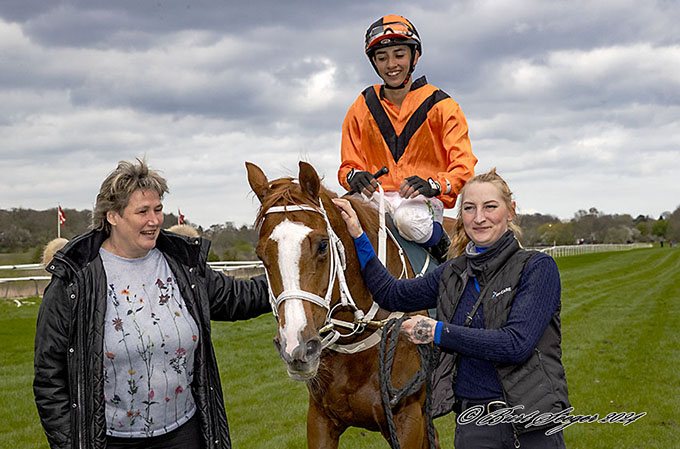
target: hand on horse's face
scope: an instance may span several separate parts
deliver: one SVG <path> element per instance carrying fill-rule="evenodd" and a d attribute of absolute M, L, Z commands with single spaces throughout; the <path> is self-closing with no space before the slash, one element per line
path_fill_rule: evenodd
<path fill-rule="evenodd" d="M 401 332 L 405 334 L 410 341 L 416 344 L 427 344 L 434 341 L 435 330 L 437 321 L 426 316 L 416 315 L 403 322 L 401 328 Z"/>
<path fill-rule="evenodd" d="M 363 230 L 360 224 L 356 213 L 348 200 L 340 198 L 333 198 L 332 200 L 336 206 L 340 209 L 342 219 L 345 221 L 347 228 L 349 233 L 352 238 L 358 238 L 363 234 Z"/>

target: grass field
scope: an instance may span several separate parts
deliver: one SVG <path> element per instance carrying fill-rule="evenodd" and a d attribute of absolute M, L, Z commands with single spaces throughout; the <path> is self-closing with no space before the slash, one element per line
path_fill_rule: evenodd
<path fill-rule="evenodd" d="M 0 253 L 0 265 L 14 265 L 36 263 L 39 261 L 35 259 L 41 254 L 42 248 L 33 248 L 33 249 L 26 251 L 18 253 Z"/>
<path fill-rule="evenodd" d="M 642 448 L 676 448 L 680 439 L 680 420 L 675 401 L 680 395 L 680 376 L 677 365 L 680 358 L 680 250 L 665 248 L 651 249 L 557 258 L 562 278 L 563 292 L 562 300 L 563 360 L 566 368 L 571 402 L 575 409 L 572 415 L 591 415 L 596 413 L 603 417 L 612 412 L 647 412 L 646 416 L 627 426 L 620 424 L 575 424 L 564 431 L 569 449 Z M 263 316 L 254 320 L 234 323 L 214 323 L 214 340 L 223 383 L 234 448 L 304 448 L 307 393 L 303 384 L 289 380 L 271 341 L 276 328 L 273 317 Z M 0 365 L 0 448 L 47 448 L 36 412 L 31 389 L 33 336 L 39 301 L 33 306 L 16 307 L 13 302 L 2 300 L 0 304 L 0 334 L 3 354 Z M 340 440 L 343 449 L 389 448 L 377 434 L 351 428 Z M 452 448 L 454 423 L 452 415 L 436 420 L 444 448 Z"/>

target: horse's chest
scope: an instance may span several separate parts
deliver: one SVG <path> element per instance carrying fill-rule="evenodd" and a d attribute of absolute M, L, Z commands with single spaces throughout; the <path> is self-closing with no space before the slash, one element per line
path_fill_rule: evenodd
<path fill-rule="evenodd" d="M 309 383 L 310 399 L 320 404 L 327 414 L 348 425 L 366 427 L 366 420 L 375 416 L 375 407 L 381 403 L 377 368 L 377 364 L 372 363 L 372 358 L 359 360 L 356 356 L 348 357 L 333 353 L 333 357 L 324 357 L 323 364 L 326 368 L 318 374 L 323 381 L 316 384 L 317 389 Z M 353 359 L 352 363 L 348 363 L 348 359 Z"/>

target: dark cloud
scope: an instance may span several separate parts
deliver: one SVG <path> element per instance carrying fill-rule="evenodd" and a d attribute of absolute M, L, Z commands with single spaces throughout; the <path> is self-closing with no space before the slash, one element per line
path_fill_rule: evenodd
<path fill-rule="evenodd" d="M 468 119 L 473 148 L 479 159 L 478 172 L 495 166 L 514 183 L 519 203 L 526 209 L 567 217 L 591 205 L 610 212 L 656 215 L 672 207 L 680 192 L 676 186 L 659 191 L 660 184 L 676 185 L 672 169 L 680 164 L 680 79 L 680 35 L 675 31 L 680 5 L 672 1 L 549 2 L 533 0 L 507 2 L 481 1 L 389 2 L 247 1 L 29 1 L 6 0 L 0 3 L 0 52 L 4 66 L 0 74 L 0 164 L 11 167 L 0 181 L 0 206 L 51 207 L 57 201 L 71 201 L 76 208 L 89 208 L 100 181 L 119 161 L 146 154 L 152 164 L 164 169 L 173 189 L 166 206 L 180 208 L 194 221 L 206 226 L 219 222 L 251 223 L 255 209 L 245 177 L 244 160 L 256 161 L 272 177 L 295 174 L 298 159 L 312 161 L 330 189 L 340 190 L 335 177 L 339 162 L 340 128 L 346 111 L 363 88 L 379 81 L 362 51 L 364 29 L 382 14 L 401 13 L 413 20 L 422 37 L 424 52 L 416 70 L 459 102 Z M 602 185 L 612 185 L 622 194 L 603 193 Z"/>
<path fill-rule="evenodd" d="M 141 36 L 132 46 L 143 48 L 168 35 L 183 31 L 211 31 L 224 35 L 236 36 L 275 24 L 284 24 L 286 29 L 304 31 L 309 36 L 329 26 L 337 26 L 337 7 L 322 2 L 298 0 L 280 2 L 257 0 L 244 2 L 205 0 L 195 0 L 180 2 L 165 0 L 146 1 L 126 0 L 107 2 L 86 0 L 70 1 L 28 1 L 4 1 L 0 7 L 0 15 L 11 21 L 21 23 L 27 34 L 38 43 L 47 46 L 74 46 L 105 47 L 116 46 L 127 41 L 127 35 Z M 372 10 L 379 11 L 376 6 L 369 6 L 358 0 L 343 1 L 341 11 L 349 17 L 363 15 Z M 280 37 L 285 42 L 285 35 Z"/>

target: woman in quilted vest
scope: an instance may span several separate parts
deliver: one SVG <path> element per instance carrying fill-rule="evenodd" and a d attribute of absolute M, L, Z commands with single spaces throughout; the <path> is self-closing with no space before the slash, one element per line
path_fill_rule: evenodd
<path fill-rule="evenodd" d="M 565 371 L 561 361 L 560 299 L 561 291 L 559 274 L 555 261 L 548 255 L 522 249 L 518 241 L 519 229 L 514 223 L 516 217 L 515 206 L 509 186 L 494 170 L 469 180 L 462 190 L 456 227 L 448 261 L 421 278 L 397 280 L 383 266 L 377 258 L 349 202 L 342 199 L 333 200 L 340 209 L 355 243 L 365 281 L 379 306 L 392 311 L 412 312 L 437 307 L 436 319 L 420 315 L 403 322 L 401 331 L 416 344 L 435 344 L 440 350 L 439 363 L 434 374 L 433 404 L 435 417 L 456 411 L 455 448 L 565 448 L 561 427 L 550 419 L 569 408 Z M 511 418 L 499 423 L 501 416 Z"/>

